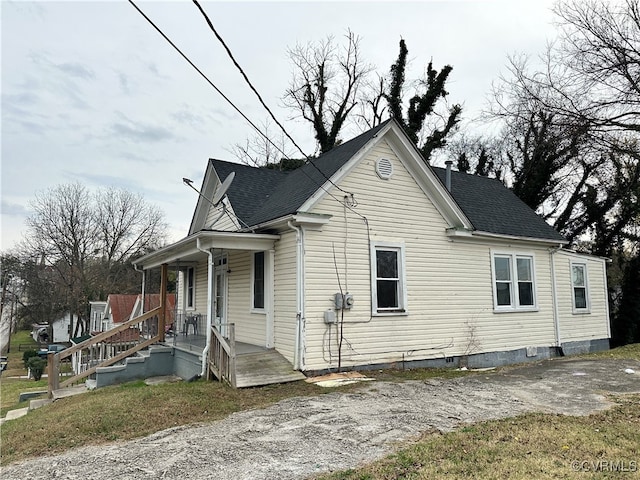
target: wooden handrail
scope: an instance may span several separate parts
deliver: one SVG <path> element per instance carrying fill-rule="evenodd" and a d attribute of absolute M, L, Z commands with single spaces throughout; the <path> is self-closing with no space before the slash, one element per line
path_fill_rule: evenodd
<path fill-rule="evenodd" d="M 228 328 L 228 339 L 224 338 L 219 330 L 214 326 L 211 327 L 212 335 L 212 340 L 209 352 L 209 368 L 213 369 L 214 373 L 219 381 L 227 380 L 232 387 L 236 388 L 236 367 L 235 362 L 236 358 L 235 345 L 235 324 L 227 324 Z"/>
<path fill-rule="evenodd" d="M 153 344 L 160 340 L 160 335 L 156 335 L 156 336 L 132 347 L 125 351 L 104 361 L 99 365 L 93 367 L 65 381 L 59 385 L 60 388 L 64 388 L 71 385 L 77 381 L 90 375 L 96 372 L 98 368 L 109 366 L 131 355 L 136 352 Z"/>
<path fill-rule="evenodd" d="M 136 325 L 157 315 L 161 314 L 162 310 L 161 306 L 125 322 L 117 327 L 101 333 L 86 340 L 61 352 L 48 354 L 48 388 L 49 398 L 52 398 L 53 391 L 70 385 L 96 372 L 97 368 L 111 365 L 154 343 L 158 343 L 163 336 L 159 334 L 141 343 L 140 343 L 117 355 L 105 360 L 98 365 L 87 370 L 66 380 L 61 385 L 59 375 L 59 367 L 62 359 L 69 357 L 75 353 L 84 349 L 100 343 Z"/>
<path fill-rule="evenodd" d="M 130 320 L 129 320 L 114 328 L 101 333 L 90 338 L 63 351 L 55 354 L 59 356 L 60 360 L 70 356 L 74 353 L 94 344 L 100 343 L 120 332 L 128 329 L 132 326 L 161 313 L 161 306 L 154 309 Z"/>

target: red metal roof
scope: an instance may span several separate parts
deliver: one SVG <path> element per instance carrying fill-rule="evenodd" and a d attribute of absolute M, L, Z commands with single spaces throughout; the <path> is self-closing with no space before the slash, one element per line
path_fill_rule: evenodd
<path fill-rule="evenodd" d="M 110 294 L 108 298 L 108 303 L 110 307 L 112 319 L 115 324 L 121 323 L 129 319 L 138 295 L 114 294 Z"/>

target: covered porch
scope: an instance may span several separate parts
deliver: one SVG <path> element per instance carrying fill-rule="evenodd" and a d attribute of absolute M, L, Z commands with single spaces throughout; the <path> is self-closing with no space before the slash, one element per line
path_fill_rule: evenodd
<path fill-rule="evenodd" d="M 176 304 L 173 324 L 166 326 L 165 345 L 170 346 L 181 356 L 192 362 L 191 374 L 226 381 L 235 387 L 259 385 L 296 380 L 305 376 L 294 370 L 292 364 L 274 349 L 273 281 L 274 275 L 274 244 L 279 235 L 215 231 L 201 231 L 174 244 L 142 257 L 135 262 L 137 268 L 143 271 L 145 276 L 153 269 L 165 266 L 176 274 Z M 195 357 L 201 363 L 196 374 Z"/>

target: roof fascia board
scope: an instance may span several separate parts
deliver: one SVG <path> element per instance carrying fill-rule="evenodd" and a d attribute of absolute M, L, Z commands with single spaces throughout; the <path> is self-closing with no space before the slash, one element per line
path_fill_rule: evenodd
<path fill-rule="evenodd" d="M 529 237 L 499 234 L 488 232 L 463 230 L 452 228 L 446 230 L 447 237 L 468 240 L 484 240 L 508 242 L 516 242 L 531 243 L 541 245 L 546 245 L 556 247 L 561 247 L 569 243 L 567 240 L 560 240 L 544 239 Z"/>
<path fill-rule="evenodd" d="M 321 231 L 323 226 L 328 224 L 333 215 L 321 214 L 317 214 L 305 212 L 299 212 L 293 216 L 292 222 L 296 225 L 305 227 L 308 230 Z"/>
<path fill-rule="evenodd" d="M 198 246 L 205 249 L 216 248 L 235 250 L 264 250 L 273 249 L 275 241 L 279 239 L 280 235 L 235 232 L 209 231 L 202 231 L 134 260 L 133 264 L 144 269 L 154 268 L 166 263 L 174 262 L 187 255 L 200 254 L 202 253 Z"/>
<path fill-rule="evenodd" d="M 320 230 L 323 225 L 329 222 L 333 215 L 319 214 L 299 211 L 295 214 L 289 214 L 251 227 L 255 230 L 268 229 L 280 229 L 289 230 L 288 223 L 290 221 L 297 225 L 303 225 L 307 227 L 318 227 Z"/>
<path fill-rule="evenodd" d="M 566 255 L 571 257 L 578 258 L 587 258 L 595 260 L 600 260 L 606 263 L 612 262 L 611 258 L 587 253 L 579 252 L 566 248 L 562 248 L 558 250 L 558 253 Z"/>
<path fill-rule="evenodd" d="M 394 123 L 389 135 L 388 140 L 389 145 L 405 168 L 410 172 L 416 182 L 438 211 L 449 224 L 455 227 L 472 230 L 474 226 L 455 201 L 453 197 L 422 157 L 414 145 L 407 137 L 401 127 Z"/>
<path fill-rule="evenodd" d="M 141 267 L 144 269 L 148 269 L 153 268 L 177 259 L 183 255 L 196 252 L 196 240 L 198 233 L 184 238 L 172 244 L 168 245 L 135 260 L 132 263 L 137 267 Z"/>
<path fill-rule="evenodd" d="M 298 210 L 300 212 L 310 212 L 329 192 L 336 185 L 358 164 L 360 159 L 364 157 L 378 141 L 395 123 L 391 122 L 378 132 L 364 145 L 340 168 L 336 171 L 332 177 L 328 180 L 309 197 Z"/>
<path fill-rule="evenodd" d="M 199 247 L 198 250 L 205 249 L 205 250 L 214 248 L 234 250 L 249 250 L 258 251 L 274 249 L 274 245 L 275 241 L 279 240 L 280 236 L 272 234 L 262 234 L 231 232 L 204 232 L 198 236 L 197 243 Z"/>

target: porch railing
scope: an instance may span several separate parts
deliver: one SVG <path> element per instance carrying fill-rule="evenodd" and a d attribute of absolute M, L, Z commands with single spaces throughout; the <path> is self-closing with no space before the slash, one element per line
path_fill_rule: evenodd
<path fill-rule="evenodd" d="M 212 326 L 211 331 L 211 342 L 209 354 L 209 372 L 213 374 L 219 381 L 227 381 L 232 387 L 236 388 L 236 362 L 235 339 L 235 325 L 233 323 L 220 325 L 222 327 L 226 325 L 229 337 L 225 338 L 216 326 Z"/>
<path fill-rule="evenodd" d="M 112 365 L 155 343 L 163 342 L 165 338 L 166 300 L 167 282 L 167 265 L 161 265 L 160 306 L 105 332 L 103 332 L 58 353 L 49 353 L 48 358 L 48 390 L 49 398 L 53 398 L 53 391 L 70 386 L 95 373 L 98 368 Z M 73 355 L 76 361 L 74 375 L 61 382 L 60 373 L 61 361 Z M 86 362 L 83 366 L 83 355 Z"/>
<path fill-rule="evenodd" d="M 163 307 L 158 307 L 122 324 L 115 328 L 101 333 L 58 353 L 48 353 L 48 384 L 49 396 L 52 397 L 53 391 L 70 386 L 95 373 L 99 367 L 104 367 L 112 365 L 155 343 L 162 341 L 165 333 L 158 328 L 159 318 Z M 70 357 L 76 355 L 74 364 L 75 370 L 74 375 L 61 383 L 60 379 L 60 367 L 62 360 Z"/>

